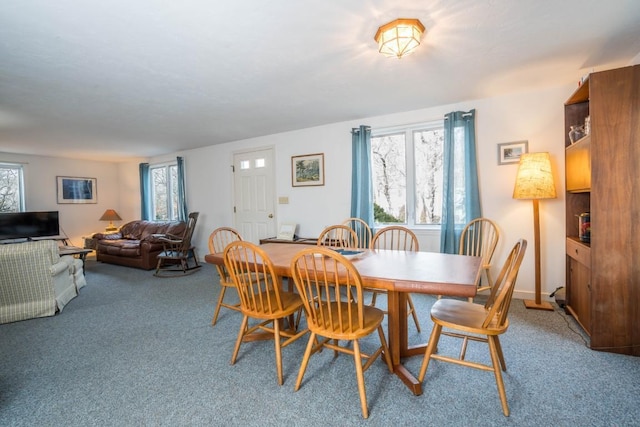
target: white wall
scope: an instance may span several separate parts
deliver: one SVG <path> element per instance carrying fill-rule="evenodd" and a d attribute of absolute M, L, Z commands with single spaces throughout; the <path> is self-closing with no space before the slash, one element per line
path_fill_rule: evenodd
<path fill-rule="evenodd" d="M 185 157 L 189 209 L 201 213 L 195 241 L 201 255 L 207 252 L 206 240 L 211 230 L 221 226 L 233 226 L 231 165 L 234 152 L 274 146 L 276 169 L 276 194 L 289 197 L 289 204 L 277 206 L 277 222 L 295 222 L 299 224 L 299 235 L 314 237 L 327 225 L 339 222 L 350 215 L 351 148 L 351 128 L 364 124 L 375 128 L 417 123 L 441 118 L 450 111 L 476 109 L 477 115 L 476 127 L 482 206 L 484 215 L 496 221 L 501 228 L 501 239 L 494 258 L 499 265 L 519 237 L 529 240 L 529 248 L 519 275 L 517 297 L 532 298 L 534 286 L 534 260 L 532 202 L 511 199 L 517 165 L 497 165 L 497 144 L 511 141 L 528 140 L 530 152 L 547 151 L 551 154 L 559 198 L 540 201 L 542 272 L 543 294 L 548 294 L 558 286 L 563 286 L 565 278 L 564 235 L 564 137 L 563 104 L 575 87 L 571 85 L 546 90 L 485 99 L 414 111 L 333 124 L 176 153 Z M 291 187 L 291 156 L 319 152 L 325 154 L 325 185 L 320 187 Z M 419 233 L 422 250 L 438 250 L 438 233 L 424 231 Z M 166 160 L 165 156 L 150 161 L 159 162 Z"/>
<path fill-rule="evenodd" d="M 115 209 L 124 220 L 114 225 L 120 225 L 140 216 L 139 201 L 139 180 L 137 172 L 137 162 L 130 164 L 135 164 L 135 182 L 131 177 L 133 169 L 129 164 L 69 159 L 51 157 L 0 153 L 0 161 L 24 163 L 26 209 L 32 211 L 48 210 L 59 211 L 61 234 L 66 235 L 75 246 L 83 246 L 82 237 L 105 229 L 108 224 L 98 220 L 107 208 Z M 57 176 L 86 177 L 97 178 L 97 204 L 57 204 Z M 138 209 L 134 210 L 137 202 Z"/>
<path fill-rule="evenodd" d="M 564 284 L 565 279 L 563 105 L 574 89 L 573 84 L 541 91 L 528 92 L 437 107 L 334 124 L 207 147 L 149 159 L 150 163 L 160 163 L 181 154 L 185 159 L 187 186 L 187 199 L 190 210 L 201 212 L 194 240 L 201 258 L 207 251 L 207 237 L 216 227 L 233 225 L 231 166 L 234 152 L 269 147 L 274 147 L 276 168 L 276 195 L 289 197 L 289 204 L 277 205 L 277 222 L 298 222 L 300 236 L 316 236 L 326 225 L 342 221 L 350 212 L 351 150 L 351 128 L 364 124 L 374 127 L 387 127 L 435 120 L 452 111 L 476 109 L 476 133 L 483 214 L 497 222 L 501 228 L 501 240 L 494 258 L 499 265 L 519 237 L 529 240 L 529 248 L 518 279 L 517 296 L 532 298 L 534 286 L 534 265 L 532 202 L 511 199 L 517 165 L 497 165 L 497 144 L 510 141 L 529 140 L 529 152 L 550 151 L 554 168 L 558 199 L 540 201 L 541 228 L 542 278 L 543 295 Z M 60 210 L 62 228 L 77 246 L 83 244 L 79 237 L 104 228 L 105 224 L 97 220 L 106 208 L 114 208 L 120 213 L 123 223 L 140 217 L 138 163 L 144 159 L 134 159 L 127 163 L 95 162 L 0 153 L 0 160 L 26 162 L 27 209 L 32 210 Z M 56 205 L 55 175 L 94 177 L 98 179 L 98 203 L 85 205 Z M 291 156 L 321 152 L 325 154 L 325 185 L 320 187 L 291 187 Z M 438 250 L 438 233 L 424 231 L 419 233 L 421 250 Z"/>

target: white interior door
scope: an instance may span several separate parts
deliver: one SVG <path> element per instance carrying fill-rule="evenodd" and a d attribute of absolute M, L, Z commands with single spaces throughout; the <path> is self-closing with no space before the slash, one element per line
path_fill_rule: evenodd
<path fill-rule="evenodd" d="M 275 202 L 273 152 L 272 148 L 234 154 L 234 222 L 243 239 L 257 244 L 261 238 L 272 237 L 276 235 Z"/>

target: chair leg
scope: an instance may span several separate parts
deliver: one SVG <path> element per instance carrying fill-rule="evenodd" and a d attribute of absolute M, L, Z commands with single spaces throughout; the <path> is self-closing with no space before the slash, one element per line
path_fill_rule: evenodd
<path fill-rule="evenodd" d="M 378 326 L 378 333 L 383 351 L 382 357 L 384 358 L 387 365 L 390 373 L 393 373 L 393 368 L 390 354 L 382 326 Z"/>
<path fill-rule="evenodd" d="M 496 341 L 496 336 L 488 336 L 488 341 L 496 382 L 502 406 L 504 416 L 509 416 L 510 414 L 501 372 Z"/>
<path fill-rule="evenodd" d="M 244 334 L 247 329 L 248 321 L 248 316 L 244 315 L 243 318 L 239 331 L 231 361 L 231 365 L 235 364 L 236 360 L 240 347 Z"/>
<path fill-rule="evenodd" d="M 432 332 L 429 339 L 429 343 L 426 350 L 418 377 L 418 382 L 422 383 L 424 379 L 431 357 L 431 355 L 435 352 L 442 330 L 442 326 L 438 324 L 434 324 Z"/>
<path fill-rule="evenodd" d="M 212 320 L 211 325 L 213 326 L 216 324 L 217 320 L 223 301 L 226 290 L 226 286 L 221 286 L 221 290 L 216 306 Z"/>
<path fill-rule="evenodd" d="M 409 308 L 409 312 L 412 316 L 418 332 L 421 332 L 421 330 L 419 322 L 415 308 L 410 294 L 407 294 L 407 300 Z"/>
<path fill-rule="evenodd" d="M 364 419 L 368 418 L 368 412 L 366 396 L 366 392 L 363 373 L 362 361 L 359 344 L 358 340 L 353 340 L 354 361 L 356 370 L 356 374 L 361 405 L 362 412 Z"/>
<path fill-rule="evenodd" d="M 278 380 L 278 384 L 281 385 L 283 384 L 283 378 L 282 357 L 281 350 L 280 327 L 280 319 L 274 319 L 273 322 L 275 347 L 276 365 Z"/>
<path fill-rule="evenodd" d="M 498 356 L 500 360 L 502 370 L 505 371 L 507 370 L 506 365 L 499 338 L 496 334 L 495 338 L 495 342 Z"/>
<path fill-rule="evenodd" d="M 294 389 L 294 391 L 299 390 L 302 380 L 306 370 L 311 353 L 314 344 L 316 340 L 316 333 L 311 332 L 307 346 L 303 357 L 299 371 Z"/>

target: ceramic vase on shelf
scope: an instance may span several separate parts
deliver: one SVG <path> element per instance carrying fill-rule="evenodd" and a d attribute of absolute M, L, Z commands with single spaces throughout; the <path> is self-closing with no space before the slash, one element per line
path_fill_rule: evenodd
<path fill-rule="evenodd" d="M 573 125 L 575 126 L 570 126 L 569 137 L 570 140 L 572 144 L 579 140 L 585 136 L 584 127 L 583 125 Z"/>

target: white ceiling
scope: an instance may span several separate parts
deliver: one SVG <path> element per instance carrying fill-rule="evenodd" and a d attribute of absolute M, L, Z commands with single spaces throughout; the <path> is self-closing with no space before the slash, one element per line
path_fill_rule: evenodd
<path fill-rule="evenodd" d="M 52 155 L 76 158 L 119 160 L 129 157 L 150 156 L 326 124 L 430 107 L 577 81 L 584 73 L 637 63 L 640 50 L 640 0 L 402 0 L 177 0 L 4 0 L 0 2 L 0 152 Z M 427 29 L 417 53 L 401 60 L 380 56 L 373 38 L 378 26 L 399 17 L 420 19 Z"/>

